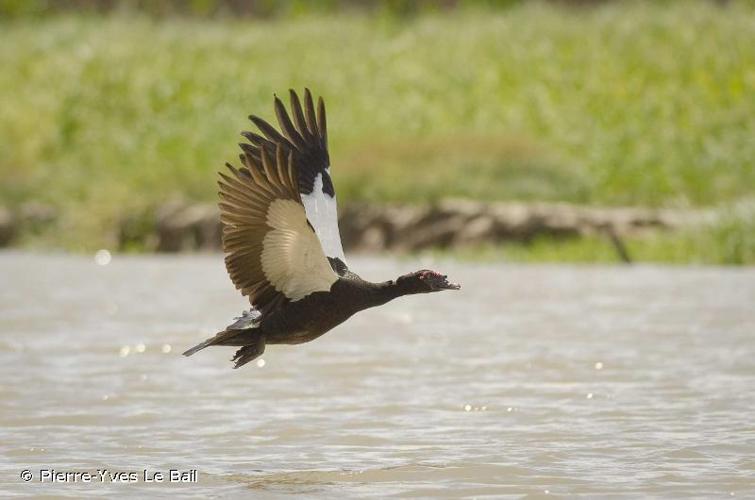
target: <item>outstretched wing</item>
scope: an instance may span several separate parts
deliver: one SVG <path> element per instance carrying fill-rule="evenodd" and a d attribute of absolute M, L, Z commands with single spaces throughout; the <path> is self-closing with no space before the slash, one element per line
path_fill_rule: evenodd
<path fill-rule="evenodd" d="M 262 314 L 278 308 L 286 302 L 299 300 L 314 292 L 329 290 L 338 277 L 329 264 L 318 239 L 307 219 L 298 191 L 296 171 L 292 151 L 287 153 L 282 145 L 277 145 L 272 151 L 261 147 L 257 156 L 243 155 L 244 167 L 237 169 L 227 163 L 230 174 L 220 173 L 220 207 L 223 230 L 222 236 L 226 267 L 234 284 Z"/>
<path fill-rule="evenodd" d="M 294 164 L 298 178 L 298 190 L 308 218 L 313 227 L 334 270 L 340 274 L 346 271 L 346 263 L 338 226 L 336 197 L 329 169 L 330 162 L 327 146 L 327 127 L 324 103 L 321 97 L 318 101 L 317 112 L 310 91 L 305 89 L 303 106 L 295 91 L 290 90 L 290 105 L 293 121 L 279 98 L 275 96 L 275 111 L 282 134 L 266 121 L 252 114 L 249 119 L 259 128 L 263 136 L 248 131 L 241 133 L 252 143 L 240 145 L 245 153 L 253 158 L 258 157 L 263 149 L 270 150 L 280 146 L 286 154 L 292 153 Z"/>

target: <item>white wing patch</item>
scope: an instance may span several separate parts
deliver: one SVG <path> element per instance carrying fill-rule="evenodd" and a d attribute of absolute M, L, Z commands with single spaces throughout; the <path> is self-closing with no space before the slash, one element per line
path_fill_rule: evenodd
<path fill-rule="evenodd" d="M 308 194 L 301 194 L 301 199 L 305 207 L 307 217 L 313 226 L 327 256 L 337 258 L 346 263 L 338 226 L 337 207 L 336 198 L 323 192 L 323 186 L 322 173 L 318 173 L 314 181 L 312 192 Z M 329 167 L 324 170 L 329 173 Z"/>
<path fill-rule="evenodd" d="M 262 269 L 266 278 L 274 288 L 293 301 L 299 300 L 314 292 L 321 291 L 329 291 L 331 286 L 338 278 L 327 261 L 319 240 L 308 225 L 306 215 L 300 204 L 291 200 L 278 199 L 272 202 L 268 208 L 266 220 L 273 229 L 264 236 L 261 258 Z"/>

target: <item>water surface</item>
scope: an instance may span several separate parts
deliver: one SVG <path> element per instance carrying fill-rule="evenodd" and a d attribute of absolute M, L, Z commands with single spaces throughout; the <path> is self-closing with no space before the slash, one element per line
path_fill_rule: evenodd
<path fill-rule="evenodd" d="M 49 256 L 3 253 L 0 260 L 0 489 L 7 495 L 103 496 L 124 495 L 143 497 L 176 490 L 184 495 L 279 498 L 301 493 L 310 498 L 367 497 L 483 498 L 561 496 L 695 497 L 710 498 L 755 496 L 755 270 L 714 268 L 518 266 L 352 259 L 351 267 L 368 279 L 382 280 L 422 267 L 433 267 L 463 284 L 463 290 L 401 299 L 359 315 L 314 342 L 298 346 L 269 346 L 261 362 L 231 370 L 232 348 L 211 348 L 189 359 L 179 353 L 226 324 L 246 306 L 227 279 L 220 256 L 116 257 L 103 266 L 90 257 Z M 39 483 L 42 468 L 65 472 L 135 472 L 139 479 L 133 482 Z M 196 469 L 198 483 L 144 483 L 143 470 L 149 473 Z M 28 483 L 19 477 L 26 468 L 34 475 Z"/>

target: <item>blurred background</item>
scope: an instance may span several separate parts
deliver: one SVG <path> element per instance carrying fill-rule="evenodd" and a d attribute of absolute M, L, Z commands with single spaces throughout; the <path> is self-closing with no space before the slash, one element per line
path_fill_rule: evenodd
<path fill-rule="evenodd" d="M 227 161 L 235 161 L 239 131 L 253 128 L 246 118 L 251 112 L 273 121 L 272 94 L 308 87 L 328 105 L 331 156 L 345 242 L 352 249 L 447 253 L 474 259 L 593 261 L 633 260 L 687 263 L 755 264 L 755 1 L 484 1 L 326 0 L 322 2 L 213 0 L 0 0 L 0 243 L 16 247 L 86 251 L 104 248 L 119 251 L 185 250 L 217 247 L 215 172 Z M 407 233 L 425 231 L 408 242 Z"/>
<path fill-rule="evenodd" d="M 89 471 L 198 470 L 200 484 L 177 486 L 197 497 L 418 498 L 546 497 L 754 498 L 755 266 L 755 226 L 755 0 L 580 1 L 174 0 L 0 0 L 0 247 L 0 312 L 0 490 L 12 495 L 80 498 L 87 495 L 154 497 L 167 490 L 149 483 L 39 484 L 38 470 Z M 263 358 L 232 371 L 232 348 L 209 349 L 188 359 L 179 353 L 217 332 L 250 304 L 231 286 L 220 253 L 216 174 L 226 161 L 237 162 L 239 131 L 253 129 L 246 116 L 253 113 L 274 122 L 273 95 L 307 87 L 326 100 L 333 177 L 339 201 L 340 226 L 350 266 L 367 280 L 382 281 L 422 268 L 439 270 L 464 287 L 458 292 L 413 296 L 362 312 L 316 341 L 297 346 L 268 346 Z"/>

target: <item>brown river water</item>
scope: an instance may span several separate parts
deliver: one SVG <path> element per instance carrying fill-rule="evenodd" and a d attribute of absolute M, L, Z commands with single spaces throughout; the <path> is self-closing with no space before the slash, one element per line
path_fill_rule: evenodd
<path fill-rule="evenodd" d="M 98 265 L 92 256 L 36 255 L 0 252 L 0 489 L 2 496 L 101 497 L 125 496 L 145 498 L 176 493 L 194 497 L 285 498 L 296 495 L 308 498 L 460 498 L 645 497 L 755 498 L 755 269 L 711 268 L 530 266 L 352 258 L 349 265 L 366 279 L 383 280 L 423 267 L 437 269 L 463 285 L 462 291 L 410 297 L 362 313 L 314 342 L 297 346 L 269 346 L 262 359 L 235 371 L 231 367 L 232 348 L 212 348 L 187 359 L 179 353 L 230 322 L 246 305 L 227 279 L 220 255 L 102 257 Z"/>

